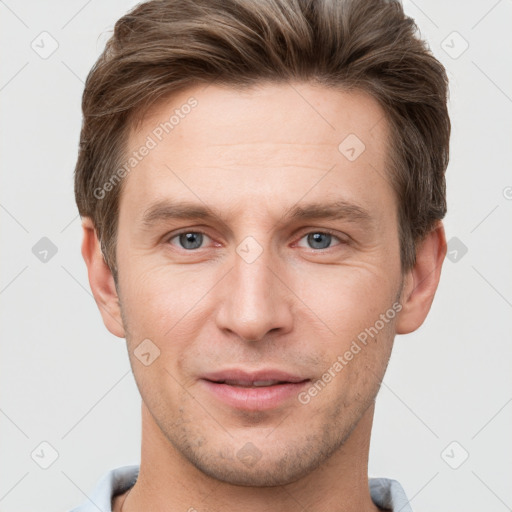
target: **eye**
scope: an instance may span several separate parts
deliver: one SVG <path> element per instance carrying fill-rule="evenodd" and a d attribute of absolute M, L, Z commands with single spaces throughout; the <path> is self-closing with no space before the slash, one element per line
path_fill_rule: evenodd
<path fill-rule="evenodd" d="M 201 232 L 188 231 L 190 232 L 186 232 L 180 233 L 171 237 L 168 241 L 171 245 L 175 245 L 172 241 L 176 239 L 178 243 L 180 248 L 187 250 L 192 250 L 200 248 L 205 238 L 210 239 L 207 235 Z"/>
<path fill-rule="evenodd" d="M 340 238 L 329 232 L 315 231 L 307 234 L 300 239 L 301 241 L 305 238 L 311 249 L 325 249 L 330 247 L 332 241 L 334 237 L 339 243 L 334 245 L 339 245 L 344 243 Z M 299 246 L 301 246 L 300 241 L 299 242 Z"/>

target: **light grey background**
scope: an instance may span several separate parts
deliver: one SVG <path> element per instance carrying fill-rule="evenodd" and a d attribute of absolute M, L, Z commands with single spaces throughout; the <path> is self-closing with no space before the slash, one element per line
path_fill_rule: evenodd
<path fill-rule="evenodd" d="M 25 510 L 66 511 L 84 501 L 100 476 L 113 467 L 138 462 L 140 445 L 140 400 L 130 369 L 124 342 L 106 331 L 90 292 L 85 266 L 80 255 L 81 229 L 73 194 L 72 174 L 76 158 L 81 117 L 80 104 L 84 79 L 102 49 L 116 19 L 136 3 L 131 1 L 67 0 L 45 2 L 0 0 L 1 72 L 0 76 L 1 148 L 0 224 L 2 249 L 0 271 L 1 354 L 0 366 L 0 512 Z M 435 55 L 446 65 L 451 82 L 450 109 L 453 127 L 450 164 L 447 175 L 449 211 L 444 223 L 453 261 L 445 260 L 441 281 L 429 318 L 417 332 L 396 338 L 394 352 L 378 399 L 370 456 L 369 475 L 395 478 L 401 482 L 415 511 L 504 511 L 512 508 L 512 442 L 511 329 L 512 295 L 511 225 L 512 211 L 512 141 L 511 0 L 455 1 L 405 1 L 405 11 L 415 19 Z M 57 253 L 42 263 L 31 249 L 45 236 L 57 247 Z M 45 54 L 56 40 L 58 47 L 50 56 Z M 46 470 L 39 466 L 51 463 L 55 451 L 59 456 Z"/>

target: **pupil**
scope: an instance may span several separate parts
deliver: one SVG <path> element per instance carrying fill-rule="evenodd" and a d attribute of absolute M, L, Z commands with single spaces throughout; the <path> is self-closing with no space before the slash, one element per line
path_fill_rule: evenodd
<path fill-rule="evenodd" d="M 331 239 L 331 235 L 327 233 L 314 233 L 308 235 L 308 242 L 316 249 L 320 249 L 328 247 Z M 324 238 L 323 243 L 322 242 L 322 237 Z"/>
<path fill-rule="evenodd" d="M 180 235 L 180 242 L 185 249 L 194 249 L 200 247 L 202 242 L 202 234 L 198 233 L 184 233 Z"/>

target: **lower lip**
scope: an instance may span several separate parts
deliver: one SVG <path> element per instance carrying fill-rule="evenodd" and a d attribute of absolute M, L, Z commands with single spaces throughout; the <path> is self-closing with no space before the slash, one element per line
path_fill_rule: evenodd
<path fill-rule="evenodd" d="M 296 398 L 302 389 L 307 385 L 309 381 L 304 381 L 296 383 L 289 383 L 260 387 L 239 387 L 231 385 L 213 382 L 203 379 L 201 381 L 212 394 L 218 399 L 230 406 L 238 409 L 249 410 L 267 410 L 275 408 L 292 398 Z"/>

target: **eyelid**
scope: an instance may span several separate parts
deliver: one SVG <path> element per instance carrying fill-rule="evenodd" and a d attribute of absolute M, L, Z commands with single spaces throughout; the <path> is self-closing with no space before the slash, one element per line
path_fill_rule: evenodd
<path fill-rule="evenodd" d="M 174 246 L 174 244 L 171 244 L 171 240 L 183 234 L 190 233 L 201 234 L 206 237 L 213 241 L 213 238 L 204 231 L 199 229 L 183 229 L 176 232 L 169 234 L 164 237 L 164 242 Z M 198 251 L 204 247 L 192 250 L 189 250 L 176 246 L 179 249 L 189 252 Z"/>
<path fill-rule="evenodd" d="M 298 243 L 303 238 L 309 234 L 316 233 L 328 234 L 337 239 L 340 242 L 334 246 L 348 244 L 350 240 L 349 236 L 345 234 L 342 235 L 336 231 L 328 228 L 320 228 L 309 227 L 303 228 L 299 231 L 299 236 L 297 240 L 294 244 Z M 213 241 L 215 240 L 203 230 L 199 228 L 194 228 L 190 229 L 184 228 L 164 237 L 164 242 L 170 244 L 171 240 L 183 234 L 192 233 L 201 234 Z M 334 247 L 330 247 L 326 249 L 310 249 L 316 252 L 321 251 L 325 251 Z M 200 247 L 202 248 L 192 250 L 188 250 L 188 252 L 198 251 L 206 247 Z M 218 241 L 216 245 L 219 245 Z M 187 250 L 182 248 L 180 249 Z"/>
<path fill-rule="evenodd" d="M 342 235 L 338 232 L 334 230 L 327 228 L 304 228 L 308 231 L 301 231 L 298 240 L 294 243 L 298 243 L 301 240 L 306 236 L 313 233 L 329 234 L 338 240 L 340 242 L 335 246 L 324 249 L 316 249 L 308 248 L 316 252 L 321 251 L 326 251 L 339 245 L 345 245 L 349 243 L 350 239 L 347 235 Z"/>

